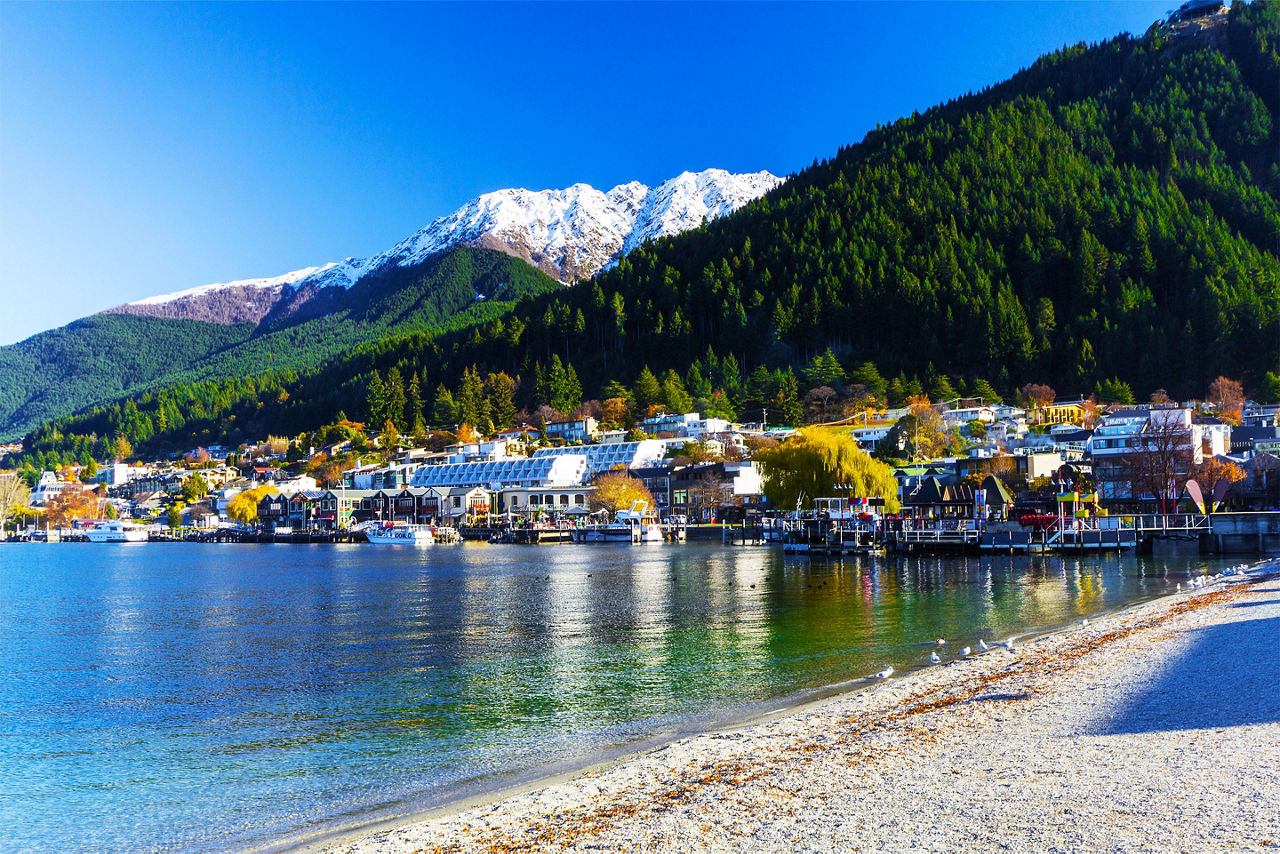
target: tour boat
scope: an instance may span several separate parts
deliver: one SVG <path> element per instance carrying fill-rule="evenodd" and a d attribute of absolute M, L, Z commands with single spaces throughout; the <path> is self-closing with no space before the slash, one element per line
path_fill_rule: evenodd
<path fill-rule="evenodd" d="M 385 522 L 370 526 L 365 532 L 369 543 L 384 545 L 432 545 L 435 541 L 435 534 L 432 526 L 402 522 Z"/>
<path fill-rule="evenodd" d="M 119 520 L 113 520 L 88 528 L 85 532 L 89 542 L 146 542 L 148 538 L 148 529 L 144 526 Z"/>
<path fill-rule="evenodd" d="M 585 543 L 602 542 L 640 543 L 644 544 L 664 542 L 663 530 L 654 515 L 647 511 L 647 502 L 643 500 L 636 500 L 629 509 L 616 510 L 613 522 L 586 527 L 578 531 L 578 540 Z"/>

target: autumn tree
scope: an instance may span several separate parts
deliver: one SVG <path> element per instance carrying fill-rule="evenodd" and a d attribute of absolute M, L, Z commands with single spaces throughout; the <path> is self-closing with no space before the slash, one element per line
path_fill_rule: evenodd
<path fill-rule="evenodd" d="M 851 498 L 872 497 L 883 498 L 887 512 L 896 512 L 898 508 L 897 483 L 889 466 L 873 459 L 859 448 L 857 442 L 844 432 L 809 426 L 800 430 L 792 437 L 774 448 L 758 450 L 753 457 L 760 463 L 765 493 L 775 507 L 788 508 L 804 504 L 816 497 L 838 496 Z"/>
<path fill-rule="evenodd" d="M 4 528 L 10 518 L 15 516 L 26 506 L 30 496 L 30 490 L 25 479 L 17 471 L 0 473 L 0 537 L 2 537 Z"/>
<path fill-rule="evenodd" d="M 595 489 L 588 499 L 588 506 L 594 511 L 605 510 L 612 514 L 621 509 L 629 508 L 636 501 L 645 501 L 651 509 L 654 505 L 653 496 L 641 480 L 633 477 L 625 471 L 610 471 L 598 475 L 594 481 Z"/>
<path fill-rule="evenodd" d="M 1233 462 L 1216 457 L 1208 457 L 1193 468 L 1192 474 L 1195 481 L 1199 484 L 1209 512 L 1213 512 L 1215 503 L 1220 500 L 1222 496 L 1215 496 L 1220 486 L 1223 494 L 1233 484 L 1245 478 L 1245 472 Z"/>
<path fill-rule="evenodd" d="M 1241 384 L 1224 376 L 1219 376 L 1210 384 L 1206 400 L 1215 406 L 1219 415 L 1238 424 L 1240 422 L 1242 409 L 1245 398 Z"/>
<path fill-rule="evenodd" d="M 50 524 L 57 526 L 65 525 L 75 520 L 93 518 L 98 515 L 99 497 L 95 492 L 87 488 L 77 486 L 73 487 L 69 486 L 50 499 L 45 506 L 46 517 Z"/>
<path fill-rule="evenodd" d="M 384 422 L 378 441 L 384 457 L 389 458 L 400 445 L 400 434 L 394 422 L 388 417 Z"/>
<path fill-rule="evenodd" d="M 1046 407 L 1053 403 L 1056 398 L 1056 391 L 1049 386 L 1041 384 L 1029 383 L 1019 389 L 1019 399 L 1029 408 L 1034 409 Z"/>
<path fill-rule="evenodd" d="M 227 504 L 226 511 L 229 518 L 250 525 L 258 519 L 258 504 L 265 496 L 279 492 L 275 487 L 269 484 L 264 485 L 243 491 L 232 498 Z"/>
<path fill-rule="evenodd" d="M 116 437 L 113 450 L 116 462 L 127 462 L 133 455 L 133 448 L 131 444 L 125 436 L 122 434 Z"/>
<path fill-rule="evenodd" d="M 908 414 L 899 419 L 881 445 L 890 449 L 906 450 L 912 459 L 933 459 L 963 450 L 964 442 L 958 434 L 948 431 L 939 413 L 931 404 L 927 397 L 916 396 L 908 399 Z"/>

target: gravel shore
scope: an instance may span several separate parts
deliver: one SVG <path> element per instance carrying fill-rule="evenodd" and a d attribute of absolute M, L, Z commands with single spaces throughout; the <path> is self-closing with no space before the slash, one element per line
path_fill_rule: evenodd
<path fill-rule="evenodd" d="M 1243 577 L 1225 578 L 1197 592 L 1166 599 L 1007 650 L 993 646 L 992 651 L 822 702 L 768 722 L 692 737 L 617 764 L 464 811 L 440 814 L 330 844 L 328 850 L 356 854 L 396 852 L 551 850 L 828 851 L 871 850 L 1170 851 L 1280 848 L 1280 562 Z"/>

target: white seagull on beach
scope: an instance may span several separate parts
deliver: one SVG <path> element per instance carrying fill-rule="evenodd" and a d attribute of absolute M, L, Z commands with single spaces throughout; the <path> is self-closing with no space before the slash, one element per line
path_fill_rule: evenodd
<path fill-rule="evenodd" d="M 960 651 L 960 656 L 968 656 L 971 652 L 971 647 L 967 646 Z"/>
<path fill-rule="evenodd" d="M 889 666 L 876 674 L 876 678 L 881 679 L 886 679 L 893 675 L 895 669 L 891 666 Z"/>
<path fill-rule="evenodd" d="M 981 651 L 988 651 L 989 647 L 985 640 L 979 639 L 979 647 Z"/>
<path fill-rule="evenodd" d="M 941 663 L 941 659 L 936 652 L 931 652 L 930 660 L 933 664 L 937 664 Z"/>
<path fill-rule="evenodd" d="M 1001 643 L 1002 647 L 1012 652 L 1014 649 L 1015 636 L 1011 636 L 1005 641 Z"/>
<path fill-rule="evenodd" d="M 1089 625 L 1089 621 L 1086 617 L 1086 619 L 1082 619 L 1080 622 L 1080 626 L 1082 627 L 1086 627 Z"/>

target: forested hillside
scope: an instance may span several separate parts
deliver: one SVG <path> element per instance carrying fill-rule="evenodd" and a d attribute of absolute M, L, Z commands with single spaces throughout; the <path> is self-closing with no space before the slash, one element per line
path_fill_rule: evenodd
<path fill-rule="evenodd" d="M 421 379 L 425 418 L 441 421 L 493 414 L 492 391 L 513 379 L 519 406 L 570 408 L 575 396 L 630 399 L 632 405 L 688 399 L 699 406 L 753 418 L 768 406 L 789 408 L 782 420 L 796 420 L 796 400 L 808 387 L 845 381 L 883 399 L 914 389 L 1007 392 L 1031 380 L 1085 393 L 1099 386 L 1197 395 L 1219 373 L 1240 378 L 1252 390 L 1280 367 L 1280 173 L 1278 151 L 1280 4 L 1234 5 L 1227 23 L 1194 36 L 1147 34 L 1061 50 L 999 85 L 878 129 L 736 214 L 642 247 L 593 281 L 517 304 L 512 312 L 447 334 L 386 339 L 264 393 L 245 393 L 219 410 L 201 404 L 201 437 L 218 437 L 232 424 L 294 433 L 346 413 L 361 418 L 383 414 L 368 393 L 376 371 Z M 58 434 L 120 429 L 120 412 L 55 424 Z"/>
<path fill-rule="evenodd" d="M 523 262 L 494 251 L 459 247 L 412 266 L 388 268 L 365 279 L 350 289 L 332 288 L 323 300 L 325 315 L 314 306 L 305 314 L 283 317 L 267 316 L 259 326 L 218 324 L 116 314 L 96 315 L 0 349 L 0 437 L 16 435 L 55 416 L 172 385 L 258 375 L 266 371 L 298 372 L 316 368 L 329 358 L 348 354 L 359 345 L 382 338 L 425 332 L 436 334 L 507 314 L 517 300 L 559 289 L 561 285 Z M 132 440 L 143 441 L 151 434 L 143 429 Z"/>

